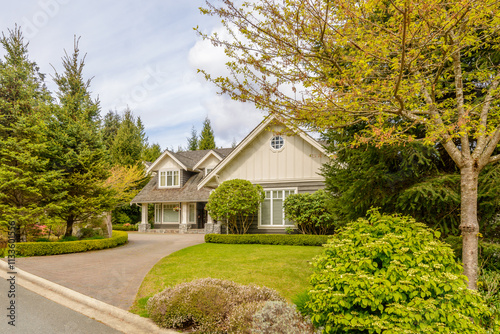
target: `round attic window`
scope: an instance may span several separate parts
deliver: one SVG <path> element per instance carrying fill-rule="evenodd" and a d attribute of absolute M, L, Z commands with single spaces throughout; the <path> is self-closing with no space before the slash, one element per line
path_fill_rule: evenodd
<path fill-rule="evenodd" d="M 278 150 L 282 149 L 284 145 L 284 141 L 283 137 L 278 135 L 271 138 L 270 144 L 272 149 L 277 150 Z"/>

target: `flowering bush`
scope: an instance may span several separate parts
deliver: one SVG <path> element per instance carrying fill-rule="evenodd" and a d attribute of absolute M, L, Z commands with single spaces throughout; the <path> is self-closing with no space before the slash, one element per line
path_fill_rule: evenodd
<path fill-rule="evenodd" d="M 329 240 L 322 255 L 317 258 L 314 264 L 315 272 L 311 278 L 310 301 L 306 302 L 314 323 L 318 326 L 324 326 L 324 333 L 475 333 L 485 333 L 478 325 L 479 321 L 488 311 L 484 301 L 476 291 L 468 290 L 461 265 L 457 263 L 450 247 L 437 239 L 439 232 L 434 231 L 408 217 L 380 215 L 376 210 L 370 210 L 368 219 L 360 219 L 349 224 Z"/>
<path fill-rule="evenodd" d="M 151 319 L 161 327 L 183 329 L 192 327 L 199 333 L 227 333 L 227 316 L 239 305 L 271 300 L 276 301 L 284 301 L 273 289 L 251 285 L 243 285 L 230 281 L 208 278 L 203 278 L 168 288 L 149 299 L 147 306 Z"/>

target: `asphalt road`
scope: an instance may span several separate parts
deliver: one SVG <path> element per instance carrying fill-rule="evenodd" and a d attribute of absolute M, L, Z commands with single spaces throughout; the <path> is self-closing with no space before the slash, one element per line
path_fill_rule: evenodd
<path fill-rule="evenodd" d="M 8 316 L 10 312 L 7 308 L 11 306 L 9 297 L 10 283 L 1 277 L 0 282 L 0 333 L 39 334 L 95 334 L 115 334 L 120 332 L 92 319 L 41 296 L 16 284 L 15 287 L 15 326 L 11 325 L 7 322 L 12 321 Z"/>

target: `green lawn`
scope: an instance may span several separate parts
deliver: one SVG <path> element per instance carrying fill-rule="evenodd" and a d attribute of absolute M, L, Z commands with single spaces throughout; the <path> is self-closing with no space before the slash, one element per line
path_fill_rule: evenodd
<path fill-rule="evenodd" d="M 146 276 L 140 287 L 131 311 L 147 317 L 144 306 L 150 297 L 167 287 L 198 278 L 210 277 L 230 280 L 244 284 L 251 283 L 269 287 L 275 289 L 284 297 L 290 300 L 298 293 L 307 289 L 309 276 L 313 273 L 310 263 L 314 257 L 322 252 L 323 248 L 315 246 L 290 246 L 243 244 L 236 245 L 232 244 L 214 244 L 206 243 L 187 248 L 174 253 L 164 258 L 157 263 Z"/>

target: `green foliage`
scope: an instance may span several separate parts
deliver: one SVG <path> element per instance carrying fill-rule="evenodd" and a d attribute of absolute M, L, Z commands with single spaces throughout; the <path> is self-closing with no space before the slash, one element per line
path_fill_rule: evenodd
<path fill-rule="evenodd" d="M 99 115 L 100 109 L 98 100 L 93 100 L 89 92 L 90 80 L 85 81 L 83 77 L 84 59 L 80 59 L 77 39 L 76 39 L 73 53 L 70 57 L 67 53 L 63 60 L 64 73 L 56 73 L 54 79 L 58 87 L 59 106 L 54 109 L 54 114 L 49 125 L 50 129 L 50 136 L 53 143 L 52 149 L 51 164 L 63 172 L 63 188 L 67 195 L 60 203 L 61 208 L 57 213 L 60 218 L 66 222 L 66 235 L 72 235 L 72 227 L 75 222 L 88 220 L 111 208 L 113 203 L 112 192 L 103 184 L 109 175 L 109 167 L 108 154 L 102 139 L 99 127 L 100 123 Z"/>
<path fill-rule="evenodd" d="M 197 132 L 194 126 L 193 126 L 191 130 L 191 137 L 187 138 L 187 150 L 194 151 L 198 149 L 198 137 Z"/>
<path fill-rule="evenodd" d="M 483 300 L 476 291 L 467 289 L 466 277 L 462 275 L 462 266 L 457 263 L 450 247 L 437 239 L 439 232 L 430 230 L 424 225 L 408 217 L 381 215 L 375 210 L 371 210 L 367 219 L 360 219 L 349 224 L 329 240 L 325 247 L 324 253 L 315 260 L 314 267 L 315 272 L 311 278 L 310 302 L 306 304 L 312 315 L 312 320 L 316 325 L 325 327 L 324 333 L 419 333 L 428 332 L 485 333 L 476 323 L 488 312 Z"/>
<path fill-rule="evenodd" d="M 119 128 L 120 127 L 121 119 L 120 115 L 115 111 L 110 110 L 104 117 L 102 129 L 101 129 L 103 141 L 106 146 L 108 150 L 110 150 Z"/>
<path fill-rule="evenodd" d="M 384 212 L 406 214 L 439 230 L 445 235 L 455 235 L 460 234 L 459 226 L 460 222 L 460 173 L 441 145 L 427 146 L 417 141 L 403 145 L 384 146 L 378 147 L 370 144 L 353 147 L 355 133 L 367 125 L 359 124 L 345 129 L 326 133 L 325 138 L 329 144 L 327 150 L 336 157 L 329 163 L 323 166 L 322 171 L 326 181 L 327 189 L 333 196 L 329 208 L 343 224 L 362 217 L 370 207 L 380 207 Z M 479 178 L 479 194 L 478 209 L 481 231 L 486 237 L 494 238 L 500 235 L 500 229 L 494 225 L 496 213 L 500 211 L 500 200 L 497 195 L 500 191 L 500 164 L 485 167 Z M 415 138 L 423 138 L 423 130 L 413 130 Z"/>
<path fill-rule="evenodd" d="M 68 242 L 77 241 L 80 239 L 77 237 L 72 235 L 70 236 L 64 236 L 58 241 L 61 242 Z"/>
<path fill-rule="evenodd" d="M 142 161 L 153 162 L 160 156 L 162 152 L 161 147 L 158 143 L 153 143 L 155 144 L 148 144 L 143 147 L 142 156 L 141 154 Z"/>
<path fill-rule="evenodd" d="M 225 181 L 221 184 L 210 194 L 206 209 L 213 218 L 219 221 L 227 222 L 228 228 L 231 233 L 243 234 L 247 232 L 251 224 L 251 217 L 256 214 L 265 196 L 263 189 L 260 185 L 254 185 L 250 182 L 246 180 L 236 179 Z"/>
<path fill-rule="evenodd" d="M 80 235 L 79 239 L 81 240 L 82 239 L 92 238 L 92 237 L 96 236 L 96 233 L 94 229 L 92 228 L 86 227 L 79 229 L 79 235 Z"/>
<path fill-rule="evenodd" d="M 292 302 L 296 305 L 297 309 L 301 314 L 305 315 L 310 316 L 310 310 L 308 309 L 306 305 L 310 300 L 309 290 L 299 293 L 292 298 Z"/>
<path fill-rule="evenodd" d="M 52 170 L 48 158 L 50 150 L 50 144 L 46 139 L 47 128 L 46 124 L 51 112 L 50 96 L 43 83 L 43 75 L 39 73 L 37 65 L 28 59 L 28 49 L 21 33 L 21 28 L 16 26 L 15 30 L 9 30 L 9 35 L 0 37 L 0 43 L 5 52 L 4 59 L 0 61 L 0 228 L 6 229 L 9 221 L 15 221 L 21 233 L 16 235 L 18 242 L 21 234 L 26 235 L 33 225 L 44 216 L 57 208 L 57 200 L 66 194 L 61 190 L 60 171 Z"/>
<path fill-rule="evenodd" d="M 112 225 L 112 229 L 118 231 L 137 231 L 138 229 L 138 225 L 136 224 L 129 224 L 125 223 L 127 224 L 114 224 Z"/>
<path fill-rule="evenodd" d="M 306 234 L 326 234 L 334 228 L 336 227 L 335 220 L 335 216 L 328 210 L 328 203 L 330 197 L 325 190 L 319 190 L 311 194 L 310 193 L 294 194 L 287 197 L 284 202 L 284 210 L 286 219 L 293 221 L 301 233 Z"/>
<path fill-rule="evenodd" d="M 331 236 L 321 235 L 294 235 L 272 234 L 250 234 L 246 235 L 234 234 L 205 234 L 205 242 L 208 243 L 231 244 L 253 244 L 276 245 L 308 246 L 321 246 L 326 243 Z"/>
<path fill-rule="evenodd" d="M 484 270 L 492 271 L 496 271 L 500 272 L 500 244 L 487 242 L 480 240 L 479 243 L 479 266 Z M 460 260 L 462 259 L 462 236 L 448 236 L 444 241 L 450 245 L 454 252 L 456 257 Z"/>
<path fill-rule="evenodd" d="M 213 129 L 212 131 L 210 120 L 206 117 L 203 124 L 203 129 L 202 129 L 198 143 L 198 150 L 216 149 L 214 148 L 216 148 Z"/>
<path fill-rule="evenodd" d="M 128 241 L 128 235 L 126 232 L 114 231 L 113 232 L 112 238 L 91 240 L 66 241 L 77 237 L 66 237 L 61 242 L 45 242 L 39 243 L 35 242 L 17 243 L 16 246 L 16 254 L 22 256 L 37 256 L 52 255 L 72 253 L 111 248 L 124 244 Z"/>
<path fill-rule="evenodd" d="M 483 270 L 478 280 L 478 290 L 484 298 L 490 310 L 490 314 L 482 319 L 482 325 L 487 329 L 487 333 L 490 334 L 500 333 L 500 271 L 495 271 Z"/>
<path fill-rule="evenodd" d="M 129 166 L 137 165 L 141 160 L 143 148 L 147 145 L 143 126 L 140 117 L 136 119 L 131 110 L 127 108 L 121 118 L 121 122 L 115 137 L 114 138 L 110 150 L 112 160 L 114 165 Z"/>
<path fill-rule="evenodd" d="M 168 288 L 149 299 L 147 306 L 151 319 L 161 327 L 172 328 L 188 328 L 193 327 L 197 333 L 225 333 L 227 317 L 236 306 L 246 303 L 258 302 L 271 300 L 276 301 L 284 301 L 273 289 L 251 285 L 242 285 L 234 282 L 209 278 L 205 278 L 181 284 Z"/>

